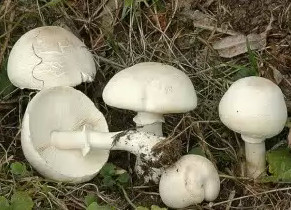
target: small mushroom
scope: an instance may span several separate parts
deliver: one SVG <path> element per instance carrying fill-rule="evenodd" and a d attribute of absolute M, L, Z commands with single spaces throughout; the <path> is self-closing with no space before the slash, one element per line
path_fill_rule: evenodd
<path fill-rule="evenodd" d="M 29 103 L 24 116 L 21 138 L 22 146 L 24 154 L 27 159 L 36 170 L 44 176 L 54 180 L 79 183 L 90 180 L 96 175 L 108 159 L 109 150 L 126 150 L 137 155 L 142 155 L 142 161 L 158 161 L 161 154 L 153 154 L 152 149 L 155 144 L 161 141 L 162 137 L 158 137 L 147 133 L 135 131 L 109 133 L 105 118 L 101 112 L 97 109 L 91 100 L 81 92 L 70 87 L 55 87 L 41 90 Z"/>
<path fill-rule="evenodd" d="M 159 187 L 159 192 L 162 200 L 168 207 L 173 208 L 184 208 L 196 204 L 200 203 L 204 200 L 209 201 L 215 200 L 218 196 L 220 189 L 220 182 L 218 173 L 212 162 L 202 156 L 198 155 L 185 155 L 173 165 L 165 170 L 162 175 L 160 180 Z"/>
<path fill-rule="evenodd" d="M 163 137 L 162 126 L 164 119 L 163 114 L 174 113 L 183 113 L 194 109 L 197 105 L 197 98 L 195 90 L 191 81 L 185 73 L 171 66 L 165 64 L 153 62 L 144 62 L 125 69 L 113 76 L 105 87 L 103 93 L 103 98 L 106 104 L 118 108 L 136 111 L 138 113 L 133 120 L 136 124 L 138 130 L 152 133 Z"/>
<path fill-rule="evenodd" d="M 265 170 L 266 165 L 265 156 L 265 139 L 270 138 L 280 133 L 283 129 L 287 119 L 287 110 L 283 94 L 279 87 L 270 80 L 260 77 L 253 76 L 240 79 L 233 83 L 221 99 L 219 106 L 219 115 L 222 122 L 230 129 L 241 134 L 242 139 L 245 141 L 245 148 L 247 167 L 247 173 L 250 178 L 258 178 Z"/>
<path fill-rule="evenodd" d="M 13 47 L 9 56 L 7 69 L 9 78 L 14 85 L 22 89 L 24 88 L 35 89 L 39 90 L 43 88 L 47 88 L 57 86 L 75 86 L 84 82 L 92 82 L 95 76 L 96 70 L 94 60 L 92 55 L 88 50 L 82 41 L 77 38 L 74 34 L 60 27 L 54 26 L 42 26 L 29 31 L 22 36 L 20 38 Z"/>

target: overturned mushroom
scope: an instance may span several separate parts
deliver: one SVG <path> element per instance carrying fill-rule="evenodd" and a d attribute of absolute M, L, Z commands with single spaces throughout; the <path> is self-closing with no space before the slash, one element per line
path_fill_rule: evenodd
<path fill-rule="evenodd" d="M 102 114 L 95 106 L 92 101 L 79 91 L 69 87 L 55 87 L 42 90 L 32 99 L 27 108 L 23 121 L 22 133 L 21 138 L 23 151 L 27 159 L 35 169 L 44 176 L 58 181 L 81 182 L 87 181 L 94 177 L 106 162 L 108 158 L 109 150 L 126 150 L 139 156 L 145 163 L 158 161 L 163 153 L 154 153 L 152 150 L 153 146 L 164 138 L 142 132 L 134 131 L 126 131 L 112 133 L 108 132 L 107 124 Z"/>
<path fill-rule="evenodd" d="M 217 198 L 220 190 L 220 182 L 219 178 L 218 173 L 213 164 L 207 159 L 201 156 L 197 155 L 185 155 L 173 165 L 165 170 L 162 175 L 160 180 L 159 187 L 159 192 L 162 200 L 168 207 L 175 208 L 184 208 L 196 204 L 200 203 L 204 200 L 208 201 L 212 201 Z"/>
<path fill-rule="evenodd" d="M 74 34 L 60 27 L 54 26 L 45 26 L 36 28 L 24 34 L 14 45 L 9 56 L 7 69 L 9 78 L 14 85 L 20 88 L 39 89 L 57 86 L 75 86 L 83 82 L 92 82 L 95 76 L 96 70 L 94 60 L 92 55 L 88 50 L 82 41 L 77 38 Z"/>
<path fill-rule="evenodd" d="M 238 80 L 232 84 L 222 98 L 219 105 L 219 115 L 222 122 L 230 129 L 241 134 L 242 139 L 245 141 L 245 149 L 247 165 L 247 173 L 249 177 L 256 178 L 264 172 L 266 166 L 265 153 L 265 139 L 270 138 L 280 133 L 283 129 L 287 119 L 287 110 L 283 94 L 279 87 L 271 81 L 265 78 L 252 76 L 253 77 L 248 77 Z"/>

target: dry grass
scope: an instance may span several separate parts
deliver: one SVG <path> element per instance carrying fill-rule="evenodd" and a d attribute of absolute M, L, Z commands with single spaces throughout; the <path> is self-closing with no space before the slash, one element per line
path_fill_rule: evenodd
<path fill-rule="evenodd" d="M 218 26 L 227 25 L 233 30 L 240 32 L 258 32 L 267 25 L 270 18 L 270 11 L 275 16 L 274 28 L 269 36 L 268 48 L 262 52 L 257 52 L 256 56 L 260 75 L 273 79 L 272 67 L 278 69 L 285 76 L 282 85 L 288 101 L 290 100 L 289 83 L 289 73 L 284 67 L 290 68 L 290 28 L 291 24 L 290 13 L 290 4 L 288 0 L 277 1 L 243 0 L 236 1 L 232 0 L 193 1 L 185 0 L 159 1 L 165 8 L 160 8 L 147 1 L 137 3 L 128 9 L 128 14 L 122 19 L 122 4 L 115 10 L 105 13 L 106 0 L 74 0 L 60 1 L 55 5 L 48 5 L 45 0 L 34 1 L 30 0 L 24 1 L 2 0 L 0 4 L 0 64 L 4 65 L 15 41 L 23 34 L 33 28 L 44 25 L 59 25 L 68 28 L 85 42 L 94 55 L 98 70 L 95 82 L 77 87 L 90 97 L 104 114 L 108 122 L 111 132 L 135 126 L 132 121 L 133 113 L 107 107 L 102 100 L 101 94 L 104 86 L 115 73 L 124 68 L 143 61 L 157 61 L 175 66 L 188 74 L 196 88 L 200 104 L 192 113 L 166 116 L 165 133 L 173 141 L 182 141 L 184 155 L 194 146 L 202 147 L 207 156 L 217 167 L 221 174 L 221 194 L 214 203 L 204 203 L 189 209 L 290 209 L 291 188 L 284 184 L 260 184 L 244 178 L 243 144 L 239 137 L 227 129 L 220 123 L 217 110 L 218 102 L 231 83 L 240 66 L 249 66 L 247 55 L 225 60 L 218 57 L 211 47 L 212 42 L 225 35 L 214 31 L 209 31 L 194 27 L 189 19 L 181 17 L 180 13 L 184 8 L 198 9 L 216 19 Z M 26 162 L 20 147 L 20 130 L 21 122 L 27 103 L 33 95 L 32 91 L 17 89 L 0 100 L 0 194 L 9 197 L 16 190 L 27 190 L 33 199 L 36 209 L 85 209 L 84 198 L 88 193 L 95 193 L 100 200 L 119 209 L 130 209 L 130 201 L 136 205 L 149 206 L 153 204 L 162 205 L 156 186 L 137 186 L 134 181 L 125 191 L 111 191 L 101 186 L 99 177 L 89 183 L 77 185 L 62 184 L 45 180 L 29 167 L 30 175 L 24 178 L 15 177 L 9 170 L 9 165 L 16 161 Z M 113 152 L 109 160 L 131 172 L 131 157 L 123 152 Z M 283 133 L 281 140 L 287 138 Z"/>

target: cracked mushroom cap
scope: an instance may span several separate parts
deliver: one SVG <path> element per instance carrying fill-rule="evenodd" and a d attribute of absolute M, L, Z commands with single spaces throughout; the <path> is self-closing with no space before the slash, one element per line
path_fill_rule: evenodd
<path fill-rule="evenodd" d="M 114 75 L 105 87 L 103 93 L 103 98 L 106 103 L 111 106 L 123 109 L 132 110 L 138 112 L 148 112 L 165 114 L 168 113 L 180 113 L 187 112 L 194 109 L 197 105 L 197 96 L 193 84 L 187 75 L 183 72 L 169 65 L 153 62 L 143 62 L 145 63 L 140 63 L 123 70 Z"/>
<path fill-rule="evenodd" d="M 84 125 L 94 130 L 102 132 L 108 132 L 108 127 L 105 119 L 101 112 L 97 109 L 91 100 L 81 92 L 70 87 L 55 87 L 47 89 L 43 89 L 29 102 L 23 119 L 21 135 L 21 143 L 24 154 L 29 163 L 41 174 L 45 177 L 53 180 L 78 183 L 87 181 L 93 178 L 107 161 L 109 154 L 109 150 L 91 150 L 84 158 L 80 150 L 60 150 L 51 145 L 51 132 L 56 130 L 69 131 L 82 130 Z"/>
<path fill-rule="evenodd" d="M 250 77 L 242 78 L 233 83 L 221 99 L 219 106 L 219 115 L 222 122 L 229 128 L 234 131 L 239 133 L 243 136 L 249 137 L 247 138 L 250 143 L 260 143 L 261 139 L 270 138 L 278 134 L 282 131 L 287 120 L 287 110 L 283 94 L 280 88 L 270 80 L 260 77 L 252 76 Z"/>
<path fill-rule="evenodd" d="M 74 34 L 60 27 L 54 26 L 44 26 L 29 31 L 22 36 L 20 38 L 13 47 L 9 56 L 7 69 L 9 78 L 14 85 L 22 89 L 24 88 L 35 89 L 39 90 L 43 88 L 47 88 L 57 86 L 75 86 L 84 82 L 92 82 L 95 76 L 96 70 L 94 60 L 92 55 L 88 50 L 82 41 L 77 38 Z"/>
<path fill-rule="evenodd" d="M 165 205 L 171 208 L 184 208 L 196 204 L 200 203 L 204 200 L 209 201 L 215 200 L 218 196 L 220 189 L 220 182 L 218 173 L 211 161 L 204 157 L 199 155 L 185 155 L 173 165 L 165 170 L 162 175 L 160 180 L 159 187 L 159 191 L 161 198 Z"/>

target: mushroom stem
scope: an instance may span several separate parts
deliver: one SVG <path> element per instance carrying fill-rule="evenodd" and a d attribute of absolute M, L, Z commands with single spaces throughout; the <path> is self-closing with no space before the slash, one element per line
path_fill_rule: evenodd
<path fill-rule="evenodd" d="M 80 131 L 53 131 L 51 134 L 51 144 L 57 148 L 66 150 L 77 149 L 81 149 L 84 156 L 89 152 L 91 148 L 95 149 L 104 150 L 125 150 L 138 156 L 142 155 L 144 159 L 149 160 L 155 157 L 152 152 L 153 146 L 160 142 L 163 138 L 143 132 L 135 131 L 108 132 L 101 132 L 89 130 L 84 127 L 84 129 Z"/>
<path fill-rule="evenodd" d="M 157 136 L 163 136 L 162 125 L 163 121 L 164 123 L 164 118 L 162 114 L 146 112 L 138 112 L 136 116 L 132 119 L 136 124 L 137 130 L 139 131 L 153 134 Z M 145 182 L 153 181 L 156 183 L 158 183 L 160 176 L 162 173 L 162 169 L 157 168 L 150 173 L 151 174 L 145 174 L 149 172 L 144 170 L 144 162 L 139 158 L 141 157 L 137 157 L 135 167 L 135 171 L 138 176 L 144 178 Z"/>
<path fill-rule="evenodd" d="M 163 121 L 164 123 L 164 118 L 162 114 L 157 113 L 143 112 L 138 112 L 136 116 L 133 119 L 133 120 L 136 124 L 138 132 L 139 131 L 145 132 L 152 133 L 158 136 L 163 136 L 162 125 Z"/>
<path fill-rule="evenodd" d="M 251 138 L 248 138 L 244 136 L 242 136 L 242 137 L 245 142 L 245 152 L 246 158 L 247 172 L 247 176 L 254 179 L 258 178 L 258 177 L 264 173 L 266 166 L 265 154 L 266 152 L 264 139 L 261 140 L 260 143 L 252 143 Z"/>

